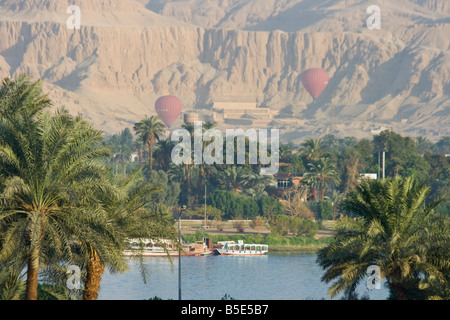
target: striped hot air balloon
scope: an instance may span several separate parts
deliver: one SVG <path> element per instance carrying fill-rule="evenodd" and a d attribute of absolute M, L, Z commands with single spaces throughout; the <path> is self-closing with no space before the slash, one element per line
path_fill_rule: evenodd
<path fill-rule="evenodd" d="M 167 127 L 171 126 L 180 114 L 182 110 L 182 103 L 180 99 L 174 96 L 169 95 L 167 96 L 163 96 L 157 99 L 155 103 L 155 109 L 158 115 L 160 116 Z"/>
<path fill-rule="evenodd" d="M 310 95 L 315 99 L 321 94 L 328 84 L 329 77 L 326 71 L 320 68 L 312 68 L 303 72 L 301 77 L 301 81 L 303 85 Z"/>

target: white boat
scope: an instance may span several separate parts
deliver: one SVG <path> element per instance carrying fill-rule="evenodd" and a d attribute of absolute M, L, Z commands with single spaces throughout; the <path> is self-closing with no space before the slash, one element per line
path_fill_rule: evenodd
<path fill-rule="evenodd" d="M 263 255 L 268 252 L 268 245 L 264 244 L 244 244 L 242 240 L 239 240 L 238 243 L 234 243 L 226 242 L 222 248 L 215 250 L 221 255 Z"/>
<path fill-rule="evenodd" d="M 168 240 L 164 239 L 158 240 L 160 241 L 141 239 L 130 239 L 128 243 L 127 249 L 122 252 L 126 256 L 136 256 L 140 255 L 148 257 L 153 256 L 174 256 L 178 255 L 178 250 L 175 244 Z"/>
<path fill-rule="evenodd" d="M 172 241 L 164 239 L 160 239 L 159 241 L 142 239 L 132 239 L 128 241 L 127 249 L 122 253 L 126 256 L 140 256 L 151 257 L 178 256 L 179 252 L 178 249 L 177 244 Z M 194 244 L 185 244 L 182 246 L 181 255 L 186 256 L 203 256 L 213 254 L 215 250 L 211 250 L 206 244 L 204 238 L 204 241 L 199 241 Z"/>

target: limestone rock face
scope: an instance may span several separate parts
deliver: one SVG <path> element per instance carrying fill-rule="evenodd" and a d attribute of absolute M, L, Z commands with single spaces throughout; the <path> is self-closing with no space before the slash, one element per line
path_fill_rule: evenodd
<path fill-rule="evenodd" d="M 73 114 L 82 114 L 109 135 L 130 126 L 145 115 L 155 114 L 154 103 L 159 96 L 170 94 L 178 96 L 183 102 L 185 111 L 196 109 L 204 116 L 210 116 L 213 101 L 227 100 L 238 101 L 257 100 L 259 104 L 277 110 L 291 110 L 285 122 L 280 112 L 281 134 L 290 139 L 299 139 L 307 135 L 330 133 L 363 137 L 382 126 L 413 135 L 428 135 L 432 138 L 450 134 L 450 2 L 445 0 L 360 1 L 356 0 L 329 1 L 325 0 L 212 0 L 78 0 L 81 13 L 81 29 L 69 29 L 65 24 L 71 13 L 66 12 L 72 1 L 50 0 L 0 0 L 0 77 L 14 77 L 24 72 L 43 80 L 56 105 L 65 105 Z M 300 82 L 302 72 L 313 67 L 325 68 L 330 79 L 327 87 L 315 102 Z M 365 24 L 369 16 L 365 9 L 376 2 L 381 10 L 381 29 L 369 30 Z"/>

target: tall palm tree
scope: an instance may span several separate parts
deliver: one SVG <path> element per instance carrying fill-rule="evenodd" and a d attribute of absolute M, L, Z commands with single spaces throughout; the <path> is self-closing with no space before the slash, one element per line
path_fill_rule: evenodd
<path fill-rule="evenodd" d="M 449 245 L 449 235 L 448 230 L 435 232 L 436 228 L 432 228 L 430 222 L 431 214 L 437 203 L 424 204 L 429 191 L 429 187 L 422 185 L 413 178 L 395 178 L 380 180 L 364 180 L 345 201 L 344 209 L 356 216 L 357 220 L 348 218 L 339 220 L 336 226 L 337 233 L 334 241 L 325 248 L 320 250 L 318 256 L 318 262 L 326 271 L 321 280 L 328 283 L 335 280 L 328 293 L 333 297 L 344 291 L 348 294 L 354 293 L 357 286 L 367 275 L 368 266 L 375 265 L 380 268 L 381 277 L 386 278 L 388 286 L 396 299 L 407 299 L 421 292 L 420 288 L 425 282 L 434 280 L 444 287 L 448 285 L 448 275 L 450 264 L 449 257 L 444 255 L 445 250 L 439 254 L 437 248 L 442 248 L 442 244 Z"/>
<path fill-rule="evenodd" d="M 313 180 L 317 182 L 320 192 L 319 196 L 321 200 L 324 200 L 325 194 L 326 189 L 331 185 L 337 185 L 339 181 L 339 177 L 334 165 L 329 158 L 321 157 L 317 163 L 309 163 L 308 165 L 310 169 L 309 171 L 305 173 L 305 179 L 313 178 Z"/>
<path fill-rule="evenodd" d="M 97 202 L 97 209 L 86 214 L 83 206 L 78 212 L 77 221 L 80 225 L 93 226 L 85 229 L 77 235 L 79 250 L 85 254 L 86 278 L 83 294 L 83 300 L 97 300 L 101 278 L 106 268 L 113 272 L 124 272 L 127 268 L 127 263 L 122 253 L 126 247 L 127 239 L 135 238 L 140 239 L 152 239 L 157 241 L 161 238 L 176 239 L 172 221 L 167 221 L 150 213 L 144 207 L 153 201 L 151 195 L 159 190 L 143 179 L 140 171 L 136 171 L 124 181 L 115 183 L 115 187 L 107 192 L 86 192 L 80 197 L 83 202 Z M 88 208 L 95 208 L 95 204 L 91 203 Z"/>
<path fill-rule="evenodd" d="M 210 171 L 210 166 L 205 164 L 203 161 L 198 166 L 197 188 L 194 200 L 195 204 L 199 204 L 199 196 L 201 192 L 202 187 L 201 189 L 203 179 L 206 174 Z M 206 121 L 202 126 L 202 134 L 207 130 L 213 129 L 216 125 L 216 123 L 211 121 Z M 206 142 L 202 140 L 203 142 L 201 147 L 202 149 L 202 154 L 206 146 Z"/>
<path fill-rule="evenodd" d="M 161 135 L 165 132 L 165 125 L 161 121 L 160 117 L 154 116 L 146 117 L 142 120 L 134 125 L 134 131 L 137 133 L 144 144 L 148 145 L 149 149 L 149 170 L 152 171 L 153 169 L 153 146 L 157 140 L 159 140 Z"/>
<path fill-rule="evenodd" d="M 102 174 L 104 157 L 110 155 L 108 149 L 99 143 L 102 139 L 101 132 L 93 129 L 79 117 L 73 119 L 66 110 L 60 110 L 53 116 L 43 110 L 51 104 L 48 99 L 40 94 L 41 88 L 40 82 L 32 83 L 28 77 L 20 77 L 15 81 L 5 80 L 0 92 L 0 174 L 4 177 L 3 188 L 0 198 L 2 205 L 0 220 L 8 229 L 1 235 L 3 246 L 0 252 L 0 261 L 12 259 L 27 264 L 26 299 L 35 300 L 37 296 L 38 275 L 41 263 L 47 259 L 46 253 L 50 250 L 61 256 L 69 254 L 71 234 L 63 232 L 71 222 L 70 215 L 72 200 L 76 197 L 73 184 L 95 185 L 97 177 Z"/>
<path fill-rule="evenodd" d="M 188 204 L 188 206 L 190 201 L 191 183 L 191 173 L 193 164 L 191 163 L 186 163 L 184 164 L 184 168 L 185 174 L 184 174 L 186 185 L 186 204 Z M 182 125 L 182 129 L 183 128 L 189 132 L 191 139 L 191 157 L 193 157 L 194 149 L 193 151 L 194 141 L 194 124 L 192 123 L 185 123 Z"/>

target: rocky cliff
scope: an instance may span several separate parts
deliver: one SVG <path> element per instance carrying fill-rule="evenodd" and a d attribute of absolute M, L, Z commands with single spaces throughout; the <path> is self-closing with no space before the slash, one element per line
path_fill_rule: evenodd
<path fill-rule="evenodd" d="M 197 109 L 203 116 L 208 116 L 213 102 L 225 99 L 238 101 L 254 99 L 264 106 L 281 111 L 279 125 L 285 138 L 296 140 L 308 135 L 318 135 L 328 132 L 340 135 L 368 136 L 382 126 L 413 135 L 428 135 L 431 139 L 450 134 L 450 2 L 443 0 L 405 0 L 393 1 L 261 0 L 192 0 L 174 1 L 122 0 L 76 0 L 81 10 L 81 29 L 70 30 L 65 24 L 68 17 L 67 8 L 73 2 L 60 0 L 0 0 L 0 77 L 13 77 L 26 72 L 37 78 L 42 78 L 56 105 L 65 105 L 71 112 L 82 114 L 108 133 L 113 133 L 133 124 L 146 114 L 154 114 L 154 102 L 159 95 L 174 94 L 183 100 L 184 110 Z M 330 76 L 329 85 L 314 103 L 300 82 L 301 72 L 312 67 L 324 68 Z M 381 29 L 368 30 L 366 7 L 375 3 L 381 8 Z"/>

